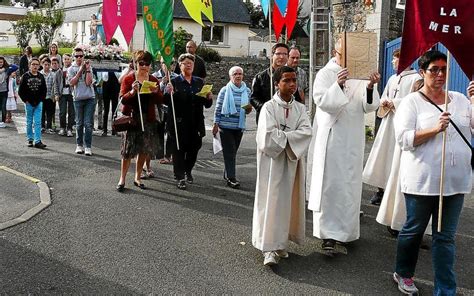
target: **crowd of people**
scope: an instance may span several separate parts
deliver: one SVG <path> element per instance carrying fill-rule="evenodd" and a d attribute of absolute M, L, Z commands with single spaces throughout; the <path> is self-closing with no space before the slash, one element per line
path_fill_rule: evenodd
<path fill-rule="evenodd" d="M 462 139 L 470 139 L 474 123 L 470 100 L 463 94 L 445 90 L 447 59 L 443 52 L 428 51 L 419 60 L 419 72 L 408 68 L 390 78 L 381 96 L 375 88 L 381 77 L 379 73 L 367 73 L 367 80 L 350 79 L 348 70 L 342 63 L 343 44 L 339 39 L 334 46 L 333 57 L 316 75 L 312 94 L 308 93 L 307 74 L 298 66 L 301 53 L 299 49 L 279 42 L 271 48 L 271 66 L 256 75 L 250 89 L 244 82 L 244 69 L 238 66 L 229 68 L 229 81 L 217 94 L 212 133 L 222 144 L 224 163 L 224 177 L 228 186 L 235 189 L 240 187 L 236 169 L 237 154 L 246 126 L 246 116 L 255 108 L 257 121 L 257 175 L 253 216 L 252 243 L 263 255 L 263 265 L 275 265 L 282 258 L 289 258 L 288 242 L 302 243 L 305 236 L 305 201 L 308 194 L 308 208 L 313 214 L 313 235 L 322 240 L 322 249 L 330 253 L 335 251 L 337 244 L 347 244 L 359 239 L 362 183 L 378 188 L 370 202 L 381 207 L 376 220 L 386 226 L 392 235 L 398 236 L 396 264 L 393 278 L 401 292 L 412 295 L 418 292 L 413 280 L 421 242 L 425 233 L 432 235 L 432 248 L 436 295 L 455 295 L 456 283 L 454 271 L 455 235 L 465 195 L 471 192 L 471 150 Z M 193 171 L 205 132 L 203 109 L 212 107 L 213 96 L 212 92 L 202 93 L 207 74 L 205 63 L 196 53 L 196 43 L 189 41 L 183 54 L 169 68 L 163 63 L 156 73 L 152 71 L 153 57 L 149 52 L 140 50 L 133 53 L 133 62 L 122 72 L 95 72 L 81 48 L 75 48 L 72 54 L 59 55 L 54 42 L 48 55 L 38 58 L 32 56 L 31 48 L 27 47 L 18 67 L 0 57 L 0 101 L 2 105 L 2 124 L 11 121 L 12 99 L 15 103 L 20 99 L 25 103 L 28 146 L 44 149 L 41 132 L 53 132 L 56 102 L 60 105 L 60 135 L 73 136 L 73 126 L 76 132 L 76 153 L 91 156 L 94 115 L 98 96 L 104 101 L 103 113 L 98 116 L 104 136 L 108 131 L 108 114 L 120 104 L 122 113 L 132 117 L 138 124 L 122 133 L 120 178 L 116 187 L 117 192 L 126 192 L 126 176 L 133 159 L 136 163 L 133 184 L 143 191 L 147 188 L 142 179 L 155 176 L 150 164 L 153 159 L 161 159 L 161 163 L 172 163 L 177 188 L 183 190 L 194 182 Z M 365 126 L 364 115 L 375 111 L 382 121 L 364 169 Z M 446 158 L 444 179 L 442 229 L 438 232 L 438 204 L 440 189 L 443 132 L 446 138 Z M 312 125 L 304 101 L 310 95 L 317 108 Z M 392 64 L 397 71 L 400 52 L 394 51 Z M 474 82 L 467 89 L 468 96 L 474 101 Z M 448 111 L 442 104 L 448 97 Z M 150 91 L 141 92 L 145 83 Z M 15 77 L 18 69 L 22 79 Z"/>

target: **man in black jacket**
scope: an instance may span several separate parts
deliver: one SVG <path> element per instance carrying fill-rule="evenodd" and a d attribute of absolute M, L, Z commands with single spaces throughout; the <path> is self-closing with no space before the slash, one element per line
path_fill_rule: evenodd
<path fill-rule="evenodd" d="M 196 53 L 197 47 L 196 43 L 192 40 L 187 42 L 186 47 L 186 52 L 194 56 L 195 58 L 194 65 L 194 69 L 192 75 L 195 76 L 199 77 L 204 80 L 206 80 L 205 79 L 207 75 L 205 63 L 203 59 L 199 56 Z M 177 64 L 175 68 L 175 73 L 179 75 L 181 72 L 179 64 Z"/>
<path fill-rule="evenodd" d="M 270 100 L 275 92 L 275 90 L 270 78 L 270 67 L 255 75 L 252 84 L 252 94 L 250 100 L 251 105 L 255 108 L 256 112 L 256 119 L 258 125 L 258 120 L 261 109 L 264 103 Z M 272 73 L 277 69 L 287 64 L 288 58 L 289 48 L 286 44 L 280 43 L 276 43 L 272 48 Z M 270 87 L 272 87 L 272 91 L 270 93 Z"/>
<path fill-rule="evenodd" d="M 21 79 L 18 92 L 21 99 L 25 103 L 27 126 L 27 133 L 28 147 L 34 147 L 43 149 L 47 146 L 41 142 L 41 122 L 43 103 L 46 97 L 47 89 L 45 78 L 38 70 L 40 65 L 40 62 L 38 58 L 33 57 L 30 61 L 30 71 L 24 74 Z M 34 126 L 34 134 L 33 131 L 33 124 Z"/>

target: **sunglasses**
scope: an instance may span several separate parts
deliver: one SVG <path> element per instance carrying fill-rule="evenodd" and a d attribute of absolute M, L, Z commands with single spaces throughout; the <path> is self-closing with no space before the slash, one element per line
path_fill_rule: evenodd
<path fill-rule="evenodd" d="M 150 66 L 150 63 L 144 62 L 142 61 L 138 63 L 140 67 L 141 66 Z"/>
<path fill-rule="evenodd" d="M 85 56 L 83 55 L 75 55 L 76 58 L 82 58 Z"/>

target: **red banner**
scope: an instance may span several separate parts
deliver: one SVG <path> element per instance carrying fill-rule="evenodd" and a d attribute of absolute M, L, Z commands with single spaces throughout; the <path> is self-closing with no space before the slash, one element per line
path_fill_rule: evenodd
<path fill-rule="evenodd" d="M 106 42 L 109 43 L 115 32 L 119 25 L 127 43 L 129 44 L 133 35 L 134 28 L 136 23 L 137 11 L 137 0 L 103 0 L 103 13 L 102 22 L 106 38 Z"/>
<path fill-rule="evenodd" d="M 474 4 L 472 0 L 432 0 L 428 1 L 424 0 L 407 0 L 405 10 L 404 28 L 403 31 L 401 52 L 398 70 L 399 73 L 411 65 L 416 59 L 440 41 L 447 48 L 456 59 L 463 71 L 471 78 L 474 73 L 474 56 L 471 51 L 471 48 L 474 43 Z"/>
<path fill-rule="evenodd" d="M 289 0 L 288 3 L 286 14 L 284 18 L 277 5 L 274 5 L 273 10 L 273 18 L 272 16 L 273 26 L 275 31 L 275 35 L 278 40 L 282 30 L 285 25 L 287 29 L 287 38 L 290 38 L 296 22 L 297 18 L 298 0 Z"/>

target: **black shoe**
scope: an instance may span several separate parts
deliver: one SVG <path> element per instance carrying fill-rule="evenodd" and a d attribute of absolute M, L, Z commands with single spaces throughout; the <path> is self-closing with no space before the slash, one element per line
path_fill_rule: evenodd
<path fill-rule="evenodd" d="M 381 191 L 374 193 L 375 194 L 371 197 L 370 202 L 373 205 L 380 205 L 383 197 L 383 192 L 379 192 Z"/>
<path fill-rule="evenodd" d="M 133 182 L 135 186 L 141 188 L 139 189 L 145 190 L 146 188 L 146 186 L 142 183 L 138 183 L 135 181 Z"/>
<path fill-rule="evenodd" d="M 29 147 L 33 147 L 34 145 L 33 146 L 33 141 L 31 140 L 29 140 L 27 146 Z"/>
<path fill-rule="evenodd" d="M 234 178 L 230 178 L 228 179 L 227 180 L 227 186 L 231 187 L 232 188 L 236 189 L 240 187 L 240 182 Z"/>
<path fill-rule="evenodd" d="M 390 234 L 390 235 L 394 237 L 398 237 L 399 231 L 393 229 L 389 226 L 387 226 L 387 230 Z"/>
<path fill-rule="evenodd" d="M 108 131 L 104 130 L 101 135 L 103 137 L 107 136 L 107 132 Z"/>
<path fill-rule="evenodd" d="M 194 180 L 192 175 L 190 174 L 192 173 L 186 173 L 186 180 L 189 184 L 193 184 Z"/>
<path fill-rule="evenodd" d="M 35 149 L 36 148 L 43 149 L 47 147 L 47 145 L 43 144 L 40 140 L 40 142 L 34 144 Z"/>
<path fill-rule="evenodd" d="M 336 241 L 332 239 L 323 239 L 323 242 L 321 246 L 323 250 L 328 251 L 335 251 Z"/>
<path fill-rule="evenodd" d="M 186 190 L 186 182 L 183 178 L 181 181 L 180 179 L 177 183 L 177 188 L 182 190 Z"/>
<path fill-rule="evenodd" d="M 124 192 L 125 190 L 125 184 L 119 184 L 116 186 L 116 190 L 119 192 Z"/>
<path fill-rule="evenodd" d="M 114 136 L 116 135 L 116 132 L 113 130 L 112 129 L 111 135 Z"/>

